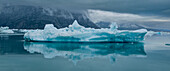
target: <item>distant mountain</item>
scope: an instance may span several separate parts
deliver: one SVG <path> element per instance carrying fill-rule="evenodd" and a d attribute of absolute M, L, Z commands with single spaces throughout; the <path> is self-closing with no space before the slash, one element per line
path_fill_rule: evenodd
<path fill-rule="evenodd" d="M 85 12 L 79 13 L 81 12 L 72 12 L 67 10 L 61 9 L 56 9 L 46 8 L 31 6 L 17 5 L 15 6 L 5 6 L 1 8 L 0 13 L 0 26 L 9 26 L 10 28 L 21 29 L 40 29 L 44 28 L 45 24 L 54 24 L 55 27 L 60 28 L 68 27 L 68 25 L 72 24 L 74 20 L 76 20 L 80 23 L 79 24 L 86 27 L 99 28 L 98 26 L 91 21 L 90 21 Z"/>
<path fill-rule="evenodd" d="M 128 22 L 126 23 L 119 23 L 118 25 L 118 29 L 121 30 L 132 30 L 143 29 L 147 29 L 149 31 L 159 31 L 170 32 L 170 28 L 167 27 L 170 27 L 170 23 L 166 23 L 154 22 Z M 95 23 L 96 25 L 102 28 L 109 28 L 111 23 L 112 22 L 107 22 L 102 21 Z"/>
<path fill-rule="evenodd" d="M 118 26 L 118 29 L 121 30 L 129 30 L 144 29 L 155 31 L 165 31 L 170 32 L 170 18 L 162 17 L 158 16 L 142 15 L 133 14 L 125 13 L 120 13 L 109 11 L 96 10 L 88 9 L 90 10 L 86 10 L 88 11 L 88 15 L 89 19 L 95 23 L 97 23 L 95 24 L 102 28 L 108 28 L 111 23 L 112 22 L 116 22 Z"/>
<path fill-rule="evenodd" d="M 110 26 L 111 22 L 107 22 L 102 21 L 95 23 L 96 25 L 102 28 L 110 28 Z"/>

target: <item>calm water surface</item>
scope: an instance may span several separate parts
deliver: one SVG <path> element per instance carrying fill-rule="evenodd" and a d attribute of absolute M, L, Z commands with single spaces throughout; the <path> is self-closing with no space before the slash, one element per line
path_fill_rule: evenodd
<path fill-rule="evenodd" d="M 145 41 L 142 43 L 89 43 L 52 43 L 28 42 L 24 42 L 23 37 L 22 35 L 0 35 L 0 71 L 170 71 L 170 46 L 164 44 L 170 44 L 170 35 L 158 36 L 147 37 Z"/>

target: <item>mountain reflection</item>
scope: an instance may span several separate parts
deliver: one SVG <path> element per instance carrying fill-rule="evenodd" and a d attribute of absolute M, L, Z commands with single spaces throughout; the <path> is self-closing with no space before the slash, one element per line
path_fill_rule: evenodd
<path fill-rule="evenodd" d="M 144 44 L 142 43 L 51 43 L 35 42 L 25 42 L 24 45 L 24 49 L 30 52 L 31 53 L 39 53 L 43 54 L 45 58 L 53 58 L 57 56 L 61 56 L 67 58 L 72 61 L 75 62 L 79 61 L 83 59 L 88 58 L 101 57 L 99 58 L 106 57 L 110 57 L 113 62 L 115 60 L 115 56 L 118 55 L 126 56 L 133 55 L 137 56 L 140 55 L 145 56 L 146 54 L 144 50 Z"/>

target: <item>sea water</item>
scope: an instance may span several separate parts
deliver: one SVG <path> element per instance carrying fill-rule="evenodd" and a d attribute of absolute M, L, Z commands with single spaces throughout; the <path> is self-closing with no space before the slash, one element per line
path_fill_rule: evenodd
<path fill-rule="evenodd" d="M 56 43 L 34 42 L 25 42 L 23 38 L 23 35 L 0 35 L 0 71 L 169 71 L 170 69 L 170 46 L 164 44 L 170 44 L 170 36 L 168 35 L 159 35 L 148 37 L 146 37 L 145 41 L 140 43 Z"/>

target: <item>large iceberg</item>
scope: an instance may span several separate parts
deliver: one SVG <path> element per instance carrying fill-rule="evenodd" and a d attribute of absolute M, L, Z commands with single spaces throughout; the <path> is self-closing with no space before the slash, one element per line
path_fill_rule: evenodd
<path fill-rule="evenodd" d="M 0 27 L 0 33 L 14 33 L 14 31 L 10 29 L 8 28 L 10 27 Z"/>
<path fill-rule="evenodd" d="M 86 28 L 78 24 L 79 23 L 75 20 L 72 25 L 68 25 L 70 26 L 65 28 L 59 29 L 55 28 L 53 24 L 47 24 L 44 29 L 45 30 L 28 31 L 30 32 L 25 33 L 24 38 L 27 41 L 37 41 L 54 42 L 139 42 L 143 40 L 144 40 L 145 35 L 147 32 L 147 30 L 146 29 L 142 29 L 133 31 L 130 31 L 126 30 L 120 31 L 116 29 L 118 28 L 116 23 L 113 23 L 111 24 L 109 29 L 107 28 L 96 29 L 92 28 Z"/>

